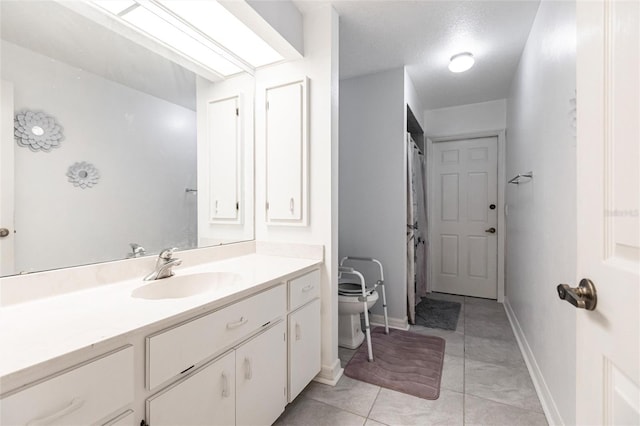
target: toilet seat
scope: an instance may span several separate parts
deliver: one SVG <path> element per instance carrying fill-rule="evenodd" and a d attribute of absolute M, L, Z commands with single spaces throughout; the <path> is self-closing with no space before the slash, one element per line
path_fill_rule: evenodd
<path fill-rule="evenodd" d="M 361 284 L 357 283 L 343 282 L 344 283 L 339 283 L 338 288 L 338 292 L 339 296 L 356 297 L 362 296 L 362 288 Z M 368 296 L 372 295 L 375 291 L 375 288 L 370 288 L 365 290 L 365 294 Z"/>

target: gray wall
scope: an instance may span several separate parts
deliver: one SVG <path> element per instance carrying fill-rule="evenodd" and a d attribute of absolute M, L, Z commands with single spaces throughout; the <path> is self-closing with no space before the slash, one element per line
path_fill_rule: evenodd
<path fill-rule="evenodd" d="M 350 255 L 372 257 L 379 259 L 385 267 L 389 316 L 403 322 L 406 318 L 406 158 L 405 131 L 406 127 L 404 91 L 404 67 L 392 70 L 348 79 L 340 80 L 339 219 L 339 257 Z M 382 304 L 378 303 L 373 309 L 373 313 L 382 314 Z"/>
<path fill-rule="evenodd" d="M 576 141 L 572 125 L 571 100 L 575 95 L 575 3 L 542 1 L 510 91 L 507 112 L 507 178 L 531 170 L 535 173 L 533 181 L 519 185 L 507 185 L 507 206 L 506 290 L 507 302 L 517 322 L 534 377 L 538 383 L 544 405 L 552 423 L 574 424 L 575 420 L 575 370 L 573 366 L 575 354 L 575 309 L 558 299 L 555 288 L 558 283 L 573 283 L 576 270 Z"/>

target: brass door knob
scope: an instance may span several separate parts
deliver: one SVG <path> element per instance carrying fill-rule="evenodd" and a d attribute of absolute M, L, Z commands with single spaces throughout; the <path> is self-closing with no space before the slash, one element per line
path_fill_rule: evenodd
<path fill-rule="evenodd" d="M 485 232 L 494 234 L 495 232 L 496 234 L 496 229 L 493 227 L 490 228 L 485 230 Z"/>
<path fill-rule="evenodd" d="M 595 310 L 597 303 L 597 292 L 594 283 L 590 280 L 585 278 L 581 280 L 578 287 L 572 288 L 566 284 L 558 284 L 557 289 L 558 295 L 560 299 L 565 300 L 578 308 L 589 310 Z"/>
<path fill-rule="evenodd" d="M 7 228 L 0 228 L 0 238 L 3 238 L 9 236 L 10 232 Z"/>

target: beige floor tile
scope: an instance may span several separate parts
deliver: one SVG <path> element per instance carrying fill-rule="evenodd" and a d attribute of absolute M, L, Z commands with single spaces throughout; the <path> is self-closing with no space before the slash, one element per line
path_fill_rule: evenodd
<path fill-rule="evenodd" d="M 442 388 L 462 393 L 464 390 L 464 358 L 445 354 L 445 357 L 443 365 L 443 373 L 441 381 L 441 388 Z"/>
<path fill-rule="evenodd" d="M 465 358 L 506 366 L 508 367 L 523 368 L 526 366 L 518 345 L 515 339 L 506 340 L 500 339 L 489 339 L 466 334 L 465 337 Z"/>
<path fill-rule="evenodd" d="M 518 368 L 506 367 L 465 358 L 465 394 L 470 394 L 474 396 L 533 411 L 542 412 L 541 406 L 526 367 Z"/>
<path fill-rule="evenodd" d="M 370 418 L 388 425 L 463 425 L 463 394 L 441 388 L 440 397 L 436 400 L 427 400 L 402 393 L 382 388 L 369 415 Z"/>
<path fill-rule="evenodd" d="M 380 387 L 367 383 L 361 381 L 355 380 L 343 375 L 336 386 L 331 386 L 313 382 L 302 392 L 304 396 L 350 412 L 366 417 L 370 410 L 378 394 Z"/>
<path fill-rule="evenodd" d="M 465 425 L 473 425 L 484 426 L 488 425 L 497 426 L 547 426 L 547 422 L 544 414 L 494 402 L 469 395 L 465 395 Z"/>
<path fill-rule="evenodd" d="M 372 419 L 367 419 L 364 426 L 389 426 L 382 423 L 376 421 Z M 337 424 L 336 426 L 338 426 Z"/>
<path fill-rule="evenodd" d="M 318 401 L 299 396 L 294 402 L 288 405 L 285 411 L 274 424 L 274 426 L 359 426 L 364 426 L 365 418 L 323 403 Z"/>

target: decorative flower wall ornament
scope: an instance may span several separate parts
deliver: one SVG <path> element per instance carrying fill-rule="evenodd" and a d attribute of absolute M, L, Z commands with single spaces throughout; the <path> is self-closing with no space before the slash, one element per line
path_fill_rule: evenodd
<path fill-rule="evenodd" d="M 99 171 L 91 164 L 86 162 L 77 162 L 69 167 L 67 174 L 69 182 L 73 183 L 74 186 L 79 187 L 83 189 L 90 188 L 96 184 L 100 177 Z"/>
<path fill-rule="evenodd" d="M 18 145 L 22 147 L 27 147 L 35 152 L 40 151 L 49 152 L 54 148 L 60 147 L 60 143 L 63 139 L 62 129 L 55 119 L 43 112 L 24 111 L 17 114 L 14 121 L 14 134 Z"/>

